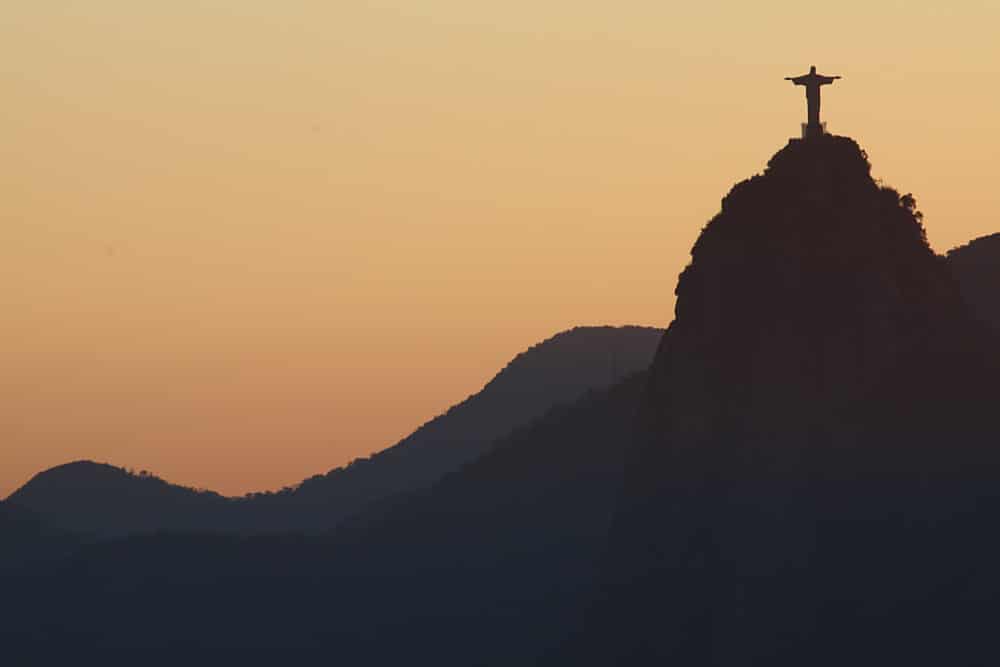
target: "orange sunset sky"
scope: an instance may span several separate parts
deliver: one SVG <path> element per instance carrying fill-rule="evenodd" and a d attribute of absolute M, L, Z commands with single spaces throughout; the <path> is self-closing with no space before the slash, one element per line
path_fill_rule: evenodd
<path fill-rule="evenodd" d="M 560 330 L 582 324 L 669 324 L 674 284 L 697 234 L 733 183 L 759 171 L 805 120 L 804 93 L 781 77 L 805 73 L 810 65 L 845 78 L 823 91 L 823 116 L 832 132 L 853 136 L 868 150 L 877 178 L 917 197 L 932 244 L 939 252 L 999 229 L 1000 3 L 989 1 L 700 2 L 541 0 L 474 1 L 210 0 L 11 0 L 0 7 L 0 307 L 0 498 L 43 468 L 82 457 L 152 471 L 172 481 L 232 494 L 281 487 L 384 447 L 479 388 L 515 353 Z"/>

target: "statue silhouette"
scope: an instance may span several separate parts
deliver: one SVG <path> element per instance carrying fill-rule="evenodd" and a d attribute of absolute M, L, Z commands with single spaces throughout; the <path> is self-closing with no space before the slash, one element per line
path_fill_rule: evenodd
<path fill-rule="evenodd" d="M 824 130 L 820 120 L 820 86 L 831 84 L 834 80 L 842 78 L 838 76 L 827 76 L 817 74 L 815 66 L 811 66 L 808 74 L 796 77 L 785 77 L 785 80 L 791 81 L 796 85 L 803 85 L 806 89 L 808 112 L 808 120 L 803 137 L 807 138 L 824 134 Z"/>

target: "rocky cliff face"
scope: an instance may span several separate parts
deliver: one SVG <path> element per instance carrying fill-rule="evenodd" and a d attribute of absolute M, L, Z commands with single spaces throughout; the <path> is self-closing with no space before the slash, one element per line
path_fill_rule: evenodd
<path fill-rule="evenodd" d="M 764 473 L 763 465 L 777 471 L 804 473 L 805 460 L 812 460 L 821 475 L 838 452 L 828 450 L 860 446 L 872 428 L 899 431 L 913 410 L 935 406 L 930 412 L 949 413 L 966 386 L 980 388 L 983 378 L 979 369 L 994 352 L 985 346 L 982 330 L 968 313 L 947 263 L 929 248 L 913 198 L 874 182 L 865 153 L 849 138 L 828 136 L 791 143 L 772 158 L 765 172 L 735 186 L 722 203 L 722 210 L 705 228 L 677 285 L 677 316 L 653 363 L 645 414 L 658 441 L 668 448 L 700 447 L 713 440 L 726 446 L 726 465 L 737 474 Z M 773 448 L 797 450 L 798 456 L 776 456 Z"/>
<path fill-rule="evenodd" d="M 826 136 L 791 143 L 772 157 L 764 173 L 736 185 L 703 231 L 678 282 L 676 318 L 659 347 L 642 404 L 640 431 L 631 449 L 594 620 L 578 659 L 597 664 L 804 664 L 835 664 L 851 657 L 847 644 L 867 646 L 871 656 L 946 661 L 981 613 L 963 586 L 1000 554 L 1000 544 L 984 529 L 1000 517 L 1000 429 L 993 414 L 1000 401 L 995 337 L 968 310 L 947 262 L 930 250 L 914 200 L 872 180 L 866 154 L 849 138 Z M 984 577 L 975 593 L 1000 593 L 997 577 Z M 905 631 L 921 639 L 901 643 Z"/>

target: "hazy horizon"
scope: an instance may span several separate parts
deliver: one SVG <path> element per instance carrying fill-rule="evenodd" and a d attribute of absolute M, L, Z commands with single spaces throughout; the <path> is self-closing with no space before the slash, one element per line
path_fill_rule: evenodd
<path fill-rule="evenodd" d="M 810 68 L 845 77 L 823 92 L 823 117 L 832 133 L 852 136 L 868 151 L 876 178 L 917 198 L 932 245 L 939 253 L 999 229 L 1000 193 L 992 183 L 1000 142 L 996 119 L 1000 91 L 982 82 L 1000 70 L 1000 46 L 993 36 L 1000 8 L 983 2 L 844 3 L 830 8 L 790 2 L 709 2 L 679 9 L 653 3 L 513 2 L 487 9 L 445 0 L 400 9 L 385 1 L 344 5 L 218 1 L 153 5 L 101 0 L 89 3 L 29 2 L 6 8 L 0 37 L 7 160 L 0 168 L 7 200 L 0 232 L 0 259 L 11 271 L 6 296 L 0 498 L 44 468 L 82 458 L 151 471 L 170 481 L 233 495 L 284 486 L 385 447 L 481 387 L 515 354 L 559 331 L 580 325 L 667 325 L 672 318 L 674 284 L 693 242 L 732 184 L 759 172 L 806 117 L 803 92 L 782 79 Z"/>

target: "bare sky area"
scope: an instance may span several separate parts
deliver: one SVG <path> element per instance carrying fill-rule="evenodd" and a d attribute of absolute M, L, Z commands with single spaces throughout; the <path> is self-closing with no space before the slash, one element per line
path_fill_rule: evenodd
<path fill-rule="evenodd" d="M 675 280 L 696 237 L 732 184 L 759 171 L 805 120 L 804 94 L 782 78 L 817 68 L 845 78 L 823 91 L 823 115 L 831 132 L 853 136 L 869 153 L 877 177 L 918 199 L 932 245 L 940 252 L 1000 228 L 1000 190 L 995 185 L 1000 99 L 1000 4 L 992 2 L 698 2 L 586 2 L 563 0 L 372 2 L 192 0 L 158 3 L 123 0 L 40 0 L 4 6 L 0 23 L 1 193 L 0 497 L 43 468 L 82 457 L 152 471 L 173 481 L 231 494 L 280 487 L 382 448 L 479 388 L 515 353 L 559 330 L 582 324 L 669 324 Z"/>

